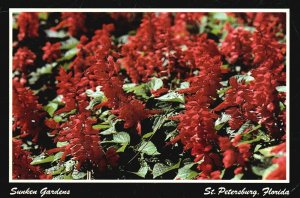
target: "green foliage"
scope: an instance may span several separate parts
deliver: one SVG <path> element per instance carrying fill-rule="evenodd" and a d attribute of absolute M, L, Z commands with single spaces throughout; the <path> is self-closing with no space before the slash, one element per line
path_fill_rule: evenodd
<path fill-rule="evenodd" d="M 183 94 L 180 94 L 176 92 L 170 92 L 166 94 L 157 98 L 154 99 L 166 102 L 174 102 L 185 103 L 185 100 Z"/>
<path fill-rule="evenodd" d="M 155 155 L 159 155 L 160 154 L 157 150 L 156 146 L 150 141 L 142 141 L 142 142 L 139 148 L 138 149 L 139 152 L 144 153 L 151 156 Z"/>
<path fill-rule="evenodd" d="M 153 176 L 153 178 L 156 178 L 166 173 L 175 169 L 178 169 L 180 165 L 181 160 L 179 160 L 179 162 L 173 165 L 169 166 L 165 165 L 161 163 L 156 163 L 153 168 L 152 172 Z"/>
<path fill-rule="evenodd" d="M 195 178 L 198 174 L 197 172 L 191 169 L 196 163 L 191 163 L 184 165 L 182 168 L 178 169 L 178 172 L 175 178 L 176 179 L 187 180 Z"/>

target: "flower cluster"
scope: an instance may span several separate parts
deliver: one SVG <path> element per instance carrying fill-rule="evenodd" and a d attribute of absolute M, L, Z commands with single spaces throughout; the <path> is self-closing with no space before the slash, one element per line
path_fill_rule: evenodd
<path fill-rule="evenodd" d="M 286 76 L 285 15 L 281 13 L 137 13 L 89 13 L 68 12 L 64 13 L 21 13 L 15 15 L 13 35 L 14 41 L 12 92 L 13 96 L 13 143 L 13 179 L 112 179 L 134 179 L 139 178 L 219 180 L 220 179 L 286 179 Z"/>
<path fill-rule="evenodd" d="M 61 14 L 61 22 L 56 26 L 51 29 L 56 30 L 63 28 L 67 28 L 70 35 L 75 36 L 77 36 L 83 32 L 86 32 L 87 30 L 85 24 L 86 14 L 84 13 L 66 12 L 62 13 Z"/>
<path fill-rule="evenodd" d="M 39 36 L 39 24 L 38 13 L 31 13 L 27 12 L 29 13 L 21 13 L 18 17 L 18 25 L 19 27 L 18 40 L 21 41 L 26 38 L 34 38 Z"/>
<path fill-rule="evenodd" d="M 52 179 L 51 175 L 47 175 L 43 173 L 42 167 L 30 165 L 31 161 L 32 163 L 32 159 L 30 156 L 31 152 L 22 149 L 22 141 L 17 139 L 13 138 L 12 143 L 12 148 L 13 152 L 12 156 L 13 160 L 13 179 Z"/>
<path fill-rule="evenodd" d="M 32 136 L 34 141 L 37 141 L 40 132 L 43 126 L 42 124 L 45 114 L 42 110 L 42 106 L 38 103 L 37 98 L 32 92 L 29 88 L 24 87 L 24 86 L 16 77 L 13 81 L 13 118 L 14 116 L 13 126 L 14 130 L 20 129 L 20 135 L 24 137 L 29 135 Z"/>
<path fill-rule="evenodd" d="M 36 58 L 36 55 L 29 49 L 26 47 L 22 47 L 24 48 L 19 48 L 15 54 L 13 58 L 13 69 L 15 70 L 19 70 L 23 72 L 26 72 L 28 66 L 32 66 L 33 65 Z"/>
<path fill-rule="evenodd" d="M 60 46 L 61 48 L 61 43 L 59 42 L 52 44 L 49 42 L 47 42 L 45 46 L 42 48 L 44 52 L 44 54 L 42 58 L 48 62 L 52 62 L 61 57 L 61 53 Z"/>

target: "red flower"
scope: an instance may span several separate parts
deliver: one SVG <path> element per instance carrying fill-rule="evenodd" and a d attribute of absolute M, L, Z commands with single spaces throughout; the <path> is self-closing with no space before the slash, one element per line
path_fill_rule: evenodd
<path fill-rule="evenodd" d="M 236 145 L 237 143 L 237 139 L 240 139 L 240 137 L 238 134 L 238 138 L 234 141 L 235 145 L 232 144 L 234 143 L 231 143 L 228 137 L 219 137 L 219 144 L 221 151 L 225 152 L 222 154 L 224 155 L 223 162 L 225 168 L 228 168 L 236 164 L 240 164 L 238 165 L 244 166 L 246 161 L 248 161 L 248 160 L 251 155 L 250 149 L 251 145 L 246 143 L 244 143 Z"/>
<path fill-rule="evenodd" d="M 243 29 L 242 27 L 239 27 L 235 29 L 229 28 L 229 32 L 228 34 L 222 43 L 221 48 L 221 52 L 226 58 L 229 63 L 232 64 L 238 61 L 240 58 L 245 65 L 250 65 L 252 61 L 251 46 L 252 42 L 252 37 L 251 32 L 248 31 Z"/>
<path fill-rule="evenodd" d="M 151 94 L 156 97 L 158 97 L 168 92 L 170 90 L 166 88 L 160 88 L 160 89 L 153 91 L 155 90 L 150 90 Z"/>
<path fill-rule="evenodd" d="M 68 33 L 73 36 L 79 36 L 80 34 L 80 33 L 88 31 L 85 25 L 86 15 L 86 13 L 74 12 L 63 12 L 61 15 L 61 17 L 62 21 L 56 26 L 51 29 L 56 30 L 63 28 L 68 28 Z"/>
<path fill-rule="evenodd" d="M 53 176 L 44 174 L 40 166 L 34 166 L 29 164 L 32 162 L 32 158 L 30 156 L 31 152 L 22 149 L 22 141 L 17 139 L 13 138 L 13 149 L 12 147 L 13 155 L 13 175 L 13 179 L 51 179 L 52 177 Z"/>
<path fill-rule="evenodd" d="M 18 23 L 19 31 L 18 36 L 18 40 L 21 41 L 26 38 L 31 38 L 38 37 L 39 35 L 38 31 L 39 29 L 39 24 L 38 13 L 29 12 L 25 12 L 19 14 L 17 22 Z"/>
<path fill-rule="evenodd" d="M 48 62 L 51 62 L 56 60 L 61 57 L 61 53 L 60 46 L 61 48 L 61 43 L 59 42 L 52 44 L 49 42 L 47 42 L 45 46 L 42 48 L 44 52 L 43 56 L 42 58 Z"/>
<path fill-rule="evenodd" d="M 108 164 L 109 164 L 113 167 L 116 167 L 118 164 L 119 158 L 120 158 L 116 151 L 117 150 L 113 147 L 110 147 L 106 152 L 106 157 Z"/>
<path fill-rule="evenodd" d="M 123 103 L 119 109 L 112 111 L 113 113 L 117 113 L 119 118 L 124 120 L 125 121 L 124 126 L 124 128 L 127 128 L 136 127 L 138 133 L 141 134 L 141 130 L 140 123 L 141 121 L 155 113 L 158 113 L 159 111 L 145 109 L 145 106 L 141 101 L 134 99 L 127 103 Z"/>
<path fill-rule="evenodd" d="M 271 151 L 273 153 L 278 153 L 282 152 L 285 153 L 286 151 L 286 142 L 282 143 L 274 147 Z"/>
<path fill-rule="evenodd" d="M 286 178 L 286 156 L 281 156 L 283 157 L 275 158 L 272 160 L 273 163 L 278 165 L 278 168 L 277 168 L 269 174 L 266 178 L 268 180 L 285 180 Z"/>
<path fill-rule="evenodd" d="M 236 161 L 237 155 L 236 157 L 236 153 L 233 150 L 229 149 L 228 151 L 227 149 L 224 153 L 223 164 L 224 162 L 224 167 L 227 168 L 231 167 Z"/>
<path fill-rule="evenodd" d="M 216 171 L 210 172 L 202 171 L 197 178 L 197 180 L 205 180 L 209 179 L 214 180 L 220 180 L 221 178 L 220 179 L 221 173 L 221 171 L 217 170 Z"/>
<path fill-rule="evenodd" d="M 44 111 L 42 110 L 42 106 L 38 103 L 37 99 L 38 99 L 29 88 L 25 88 L 23 84 L 20 83 L 17 79 L 13 79 L 13 116 L 14 120 L 13 125 L 13 129 L 15 130 L 20 127 L 21 136 L 27 136 L 29 135 L 33 137 L 33 141 L 37 141 L 38 136 L 39 132 L 43 130 L 43 118 L 45 115 Z"/>
<path fill-rule="evenodd" d="M 77 168 L 79 169 L 83 163 L 90 160 L 95 166 L 102 168 L 104 163 L 106 165 L 105 159 L 104 152 L 100 144 L 100 138 L 97 130 L 93 129 L 92 125 L 96 123 L 96 119 L 90 117 L 89 113 L 82 113 L 80 114 L 72 115 L 67 122 L 61 124 L 58 130 L 56 128 L 57 133 L 58 133 L 54 140 L 57 142 L 64 142 L 68 140 L 69 144 L 63 147 L 56 148 L 48 150 L 47 153 L 49 154 L 61 151 L 64 152 L 61 158 L 61 161 L 64 161 L 67 156 L 70 155 L 74 158 L 73 159 L 78 161 Z"/>
<path fill-rule="evenodd" d="M 36 56 L 31 50 L 26 47 L 23 47 L 18 49 L 13 58 L 13 69 L 15 70 L 19 70 L 23 72 L 27 72 L 28 66 L 32 66 L 36 58 Z"/>
<path fill-rule="evenodd" d="M 239 167 L 234 170 L 234 174 L 237 175 L 243 173 L 243 167 Z"/>

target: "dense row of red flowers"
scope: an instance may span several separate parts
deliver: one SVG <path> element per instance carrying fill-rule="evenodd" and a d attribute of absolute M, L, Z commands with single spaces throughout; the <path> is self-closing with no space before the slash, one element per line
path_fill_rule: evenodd
<path fill-rule="evenodd" d="M 190 26 L 201 25 L 201 21 L 208 13 L 148 13 L 144 14 L 135 35 L 129 36 L 126 44 L 116 45 L 112 39 L 117 27 L 113 24 L 104 24 L 101 28 L 96 30 L 90 39 L 88 35 L 87 13 L 62 13 L 60 22 L 50 29 L 56 31 L 67 29 L 69 35 L 79 38 L 80 42 L 77 46 L 78 52 L 70 64 L 70 71 L 60 68 L 57 76 L 56 93 L 62 96 L 64 105 L 54 112 L 54 116 L 77 109 L 64 123 L 57 122 L 52 118 L 48 118 L 37 97 L 27 86 L 28 71 L 35 67 L 37 56 L 28 46 L 22 46 L 22 40 L 39 38 L 39 23 L 38 13 L 20 13 L 17 20 L 18 25 L 17 48 L 13 58 L 13 70 L 22 73 L 13 79 L 13 134 L 20 133 L 20 137 L 13 138 L 13 178 L 36 179 L 52 178 L 50 174 L 46 176 L 39 166 L 31 166 L 31 153 L 21 149 L 22 138 L 31 137 L 34 142 L 38 142 L 40 134 L 47 130 L 53 137 L 54 142 L 69 142 L 64 146 L 47 150 L 47 154 L 62 152 L 61 163 L 70 155 L 77 163 L 78 170 L 84 162 L 89 161 L 102 172 L 109 166 L 116 167 L 120 158 L 114 147 L 104 149 L 100 144 L 102 138 L 97 130 L 92 127 L 97 121 L 92 112 L 102 108 L 107 108 L 119 119 L 123 120 L 123 129 L 131 129 L 141 136 L 143 130 L 142 121 L 154 115 L 162 113 L 161 109 L 148 109 L 145 102 L 134 95 L 123 90 L 125 76 L 119 71 L 124 68 L 130 81 L 137 84 L 148 82 L 153 76 L 166 79 L 177 78 L 190 83 L 190 87 L 177 91 L 185 96 L 185 109 L 169 119 L 178 121 L 178 135 L 171 140 L 172 144 L 179 143 L 183 145 L 184 151 L 188 151 L 198 164 L 197 168 L 199 172 L 197 179 L 221 179 L 222 169 L 233 168 L 235 176 L 249 169 L 249 162 L 253 155 L 253 145 L 242 140 L 249 133 L 259 133 L 251 126 L 232 136 L 225 134 L 219 134 L 215 127 L 216 120 L 224 113 L 230 116 L 229 127 L 233 130 L 239 130 L 246 121 L 257 124 L 264 128 L 264 132 L 283 143 L 273 148 L 271 152 L 277 154 L 286 153 L 285 135 L 286 112 L 280 110 L 279 102 L 285 104 L 285 93 L 278 93 L 276 87 L 286 85 L 285 60 L 286 45 L 280 41 L 285 35 L 285 14 L 263 13 L 227 13 L 238 21 L 239 26 L 234 27 L 229 23 L 225 23 L 222 31 L 227 32 L 225 38 L 219 43 L 209 37 L 207 33 L 195 34 L 188 30 Z M 228 87 L 221 102 L 215 103 L 218 96 L 217 90 L 222 88 L 221 81 L 231 72 L 230 68 L 225 68 L 224 64 L 240 67 L 243 75 L 251 74 L 253 81 L 239 80 L 233 75 L 228 80 Z M 52 42 L 47 41 L 42 49 L 41 59 L 47 63 L 55 62 L 62 57 L 61 42 Z M 271 161 L 279 166 L 266 179 L 286 179 L 286 157 L 279 155 Z M 100 85 L 106 99 L 89 110 L 90 99 L 86 93 L 87 89 L 95 90 Z M 136 13 L 111 13 L 111 20 L 123 20 L 130 24 L 136 18 Z M 169 88 L 165 82 L 163 87 L 151 93 L 156 97 L 168 92 Z M 246 29 L 245 25 L 254 27 L 255 31 Z"/>

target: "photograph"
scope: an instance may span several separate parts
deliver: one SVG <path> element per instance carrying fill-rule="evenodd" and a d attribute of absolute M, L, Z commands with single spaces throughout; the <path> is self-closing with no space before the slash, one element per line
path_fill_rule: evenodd
<path fill-rule="evenodd" d="M 191 10 L 179 9 L 101 9 L 10 9 L 10 21 L 9 122 L 9 182 L 139 182 L 209 183 L 254 182 L 258 183 L 271 182 L 287 183 L 290 179 L 289 168 L 289 133 L 289 70 L 289 9 L 283 9 L 195 9 Z"/>

